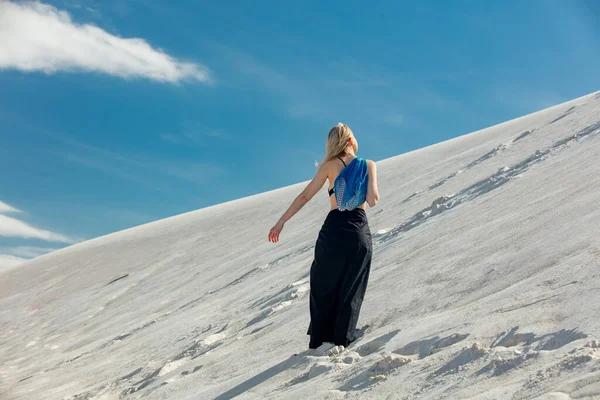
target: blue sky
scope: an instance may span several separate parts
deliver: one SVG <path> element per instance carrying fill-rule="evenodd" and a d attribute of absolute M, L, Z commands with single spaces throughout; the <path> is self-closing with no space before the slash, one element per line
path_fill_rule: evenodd
<path fill-rule="evenodd" d="M 69 0 L 40 3 L 0 2 L 0 137 L 0 268 L 75 242 L 177 214 L 311 179 L 315 171 L 314 160 L 322 160 L 327 131 L 340 120 L 350 126 L 359 140 L 361 157 L 381 160 L 545 108 L 599 89 L 600 7 L 596 1 L 406 1 L 342 2 L 304 1 L 214 2 L 139 0 Z"/>

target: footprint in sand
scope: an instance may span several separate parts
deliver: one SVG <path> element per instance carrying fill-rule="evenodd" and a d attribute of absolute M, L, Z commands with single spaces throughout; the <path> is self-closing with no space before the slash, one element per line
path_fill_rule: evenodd
<path fill-rule="evenodd" d="M 392 353 L 387 352 L 378 355 L 378 359 L 366 370 L 357 375 L 338 388 L 338 390 L 345 392 L 362 390 L 378 382 L 386 380 L 388 376 L 398 369 L 412 361 L 411 358 L 394 354 Z"/>

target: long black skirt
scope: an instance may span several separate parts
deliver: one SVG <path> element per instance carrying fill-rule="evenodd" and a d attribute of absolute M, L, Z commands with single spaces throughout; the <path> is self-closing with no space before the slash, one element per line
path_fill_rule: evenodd
<path fill-rule="evenodd" d="M 370 270 L 372 254 L 372 244 L 371 235 L 365 210 L 358 208 L 353 210 L 342 211 L 335 209 L 329 212 L 322 226 L 316 243 L 314 258 L 310 271 L 310 323 L 307 333 L 310 337 L 309 348 L 316 348 L 325 342 L 346 346 L 354 340 L 353 336 L 357 325 L 360 310 L 366 291 Z"/>

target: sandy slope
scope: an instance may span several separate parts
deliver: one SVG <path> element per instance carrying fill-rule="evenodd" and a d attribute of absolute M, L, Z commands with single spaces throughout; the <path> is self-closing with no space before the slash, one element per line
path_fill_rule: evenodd
<path fill-rule="evenodd" d="M 368 212 L 374 246 L 373 270 L 359 325 L 368 327 L 362 339 L 338 354 L 338 349 L 307 351 L 309 269 L 317 233 L 328 210 L 326 188 L 287 224 L 277 245 L 267 242 L 268 230 L 306 182 L 123 231 L 49 254 L 0 275 L 0 399 L 206 399 L 245 398 L 534 399 L 600 398 L 600 224 L 600 94 L 593 94 L 553 108 L 440 144 L 379 162 L 381 202 Z"/>

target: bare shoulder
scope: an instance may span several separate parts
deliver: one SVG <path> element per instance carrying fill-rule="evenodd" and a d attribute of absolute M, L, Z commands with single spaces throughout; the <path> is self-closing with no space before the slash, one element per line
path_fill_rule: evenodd
<path fill-rule="evenodd" d="M 329 160 L 324 162 L 319 165 L 318 173 L 324 175 L 322 176 L 330 177 L 333 172 L 332 164 L 333 166 L 332 160 Z"/>
<path fill-rule="evenodd" d="M 376 168 L 376 164 L 375 161 L 368 159 L 366 161 L 369 168 L 373 168 L 374 169 Z"/>
<path fill-rule="evenodd" d="M 333 161 L 334 160 L 329 160 L 320 164 L 320 169 L 326 172 L 328 172 L 331 168 Z"/>

